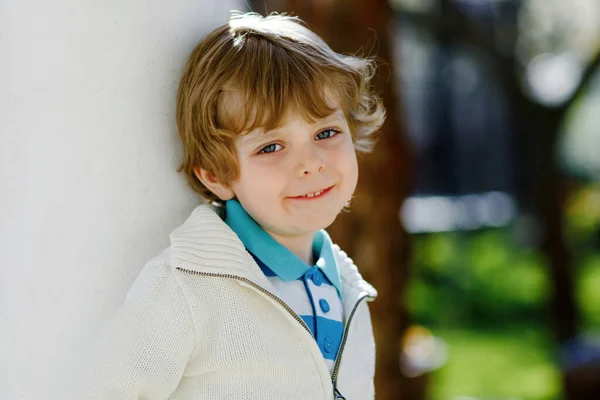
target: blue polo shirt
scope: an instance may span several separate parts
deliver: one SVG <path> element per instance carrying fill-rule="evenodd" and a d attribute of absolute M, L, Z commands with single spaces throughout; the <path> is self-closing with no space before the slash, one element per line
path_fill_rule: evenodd
<path fill-rule="evenodd" d="M 315 233 L 312 246 L 313 256 L 317 261 L 315 265 L 309 265 L 274 239 L 257 224 L 236 199 L 226 201 L 226 223 L 236 233 L 265 275 L 277 290 L 276 294 L 298 314 L 310 329 L 331 372 L 338 352 L 343 332 L 343 309 L 341 299 L 341 287 L 339 273 L 329 236 L 323 229 Z"/>

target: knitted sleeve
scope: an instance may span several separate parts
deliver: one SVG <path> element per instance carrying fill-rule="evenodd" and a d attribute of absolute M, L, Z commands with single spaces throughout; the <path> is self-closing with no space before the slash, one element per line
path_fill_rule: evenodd
<path fill-rule="evenodd" d="M 124 303 L 110 322 L 98 336 L 91 356 L 86 363 L 87 372 L 76 390 L 76 399 L 142 399 L 151 400 L 166 399 L 171 395 L 178 385 L 193 351 L 195 342 L 194 327 L 186 299 L 172 271 L 166 266 L 145 266 L 128 293 Z"/>

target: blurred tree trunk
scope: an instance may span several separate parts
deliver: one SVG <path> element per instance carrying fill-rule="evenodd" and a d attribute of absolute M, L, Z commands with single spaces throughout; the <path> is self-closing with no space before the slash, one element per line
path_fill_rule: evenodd
<path fill-rule="evenodd" d="M 284 12 L 299 16 L 337 52 L 351 54 L 363 51 L 369 55 L 371 48 L 380 61 L 374 83 L 377 92 L 381 94 L 387 110 L 386 122 L 378 134 L 378 142 L 373 152 L 360 158 L 360 180 L 351 207 L 351 212 L 340 215 L 329 231 L 334 239 L 355 261 L 364 277 L 376 287 L 380 296 L 370 306 L 372 314 L 377 351 L 375 384 L 377 399 L 386 400 L 414 399 L 409 393 L 414 383 L 402 377 L 399 364 L 401 339 L 408 323 L 407 313 L 403 303 L 403 296 L 408 277 L 409 239 L 400 222 L 399 214 L 403 200 L 408 195 L 413 173 L 413 157 L 404 133 L 402 117 L 396 112 L 401 109 L 396 95 L 395 68 L 393 61 L 393 14 L 386 0 L 354 0 L 340 1 L 305 0 L 269 1 L 266 10 L 264 0 L 256 0 L 253 5 L 254 10 L 263 14 L 273 11 Z"/>

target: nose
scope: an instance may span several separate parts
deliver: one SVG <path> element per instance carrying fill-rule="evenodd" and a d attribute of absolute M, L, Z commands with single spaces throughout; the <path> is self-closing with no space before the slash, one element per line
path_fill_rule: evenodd
<path fill-rule="evenodd" d="M 324 170 L 325 164 L 323 155 L 320 149 L 316 148 L 316 146 L 312 146 L 311 148 L 302 155 L 298 164 L 298 173 L 300 177 L 310 175 L 315 173 Z"/>

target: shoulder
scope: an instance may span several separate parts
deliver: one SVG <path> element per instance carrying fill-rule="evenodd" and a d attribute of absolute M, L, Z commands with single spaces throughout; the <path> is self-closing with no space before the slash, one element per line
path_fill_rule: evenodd
<path fill-rule="evenodd" d="M 145 397 L 142 392 L 133 392 L 149 387 L 164 389 L 164 393 L 156 393 L 157 398 L 166 398 L 175 389 L 186 366 L 196 352 L 197 330 L 188 302 L 168 265 L 163 252 L 143 266 L 129 290 L 123 303 L 103 326 L 97 331 L 80 373 L 80 379 L 75 390 L 79 398 L 132 398 Z"/>
<path fill-rule="evenodd" d="M 138 274 L 127 292 L 125 299 L 125 304 L 145 302 L 154 302 L 158 300 L 165 302 L 172 302 L 185 301 L 185 297 L 182 292 L 181 286 L 175 276 L 174 270 L 169 262 L 171 249 L 167 248 L 146 262 L 139 271 Z"/>
<path fill-rule="evenodd" d="M 336 244 L 332 244 L 333 253 L 336 260 L 341 281 L 345 291 L 348 290 L 362 292 L 366 293 L 370 297 L 375 298 L 377 295 L 377 290 L 368 282 L 364 279 L 354 261 Z"/>

